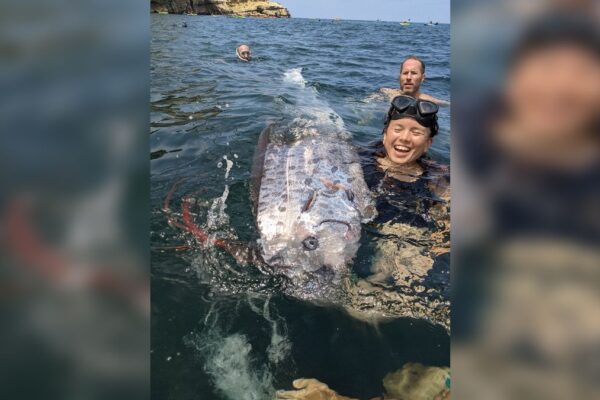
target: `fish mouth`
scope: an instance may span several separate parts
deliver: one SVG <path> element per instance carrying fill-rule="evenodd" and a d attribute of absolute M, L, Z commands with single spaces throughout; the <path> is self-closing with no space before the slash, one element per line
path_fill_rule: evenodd
<path fill-rule="evenodd" d="M 324 219 L 316 226 L 320 226 L 323 224 L 327 223 L 331 223 L 340 224 L 346 226 L 347 229 L 345 235 L 347 237 L 351 234 L 352 230 L 352 227 L 350 223 L 345 221 L 334 219 Z"/>
<path fill-rule="evenodd" d="M 273 267 L 277 267 L 285 269 L 289 269 L 289 267 L 284 265 L 283 264 L 283 257 L 280 255 L 276 255 L 266 260 L 265 260 L 268 265 Z"/>
<path fill-rule="evenodd" d="M 333 219 L 324 219 L 317 225 L 319 226 L 325 223 L 335 223 L 342 224 L 346 226 L 348 230 L 351 230 L 351 226 L 349 222 Z"/>

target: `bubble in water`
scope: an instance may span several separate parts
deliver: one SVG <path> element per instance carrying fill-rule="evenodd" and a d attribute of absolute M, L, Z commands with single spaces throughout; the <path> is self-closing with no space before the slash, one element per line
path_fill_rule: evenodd
<path fill-rule="evenodd" d="M 245 335 L 235 334 L 224 337 L 214 331 L 205 336 L 194 336 L 184 339 L 188 344 L 193 346 L 206 356 L 205 370 L 211 377 L 216 388 L 226 399 L 233 400 L 245 399 L 252 400 L 260 400 L 274 398 L 275 391 L 273 383 L 273 374 L 264 366 L 256 366 L 251 353 L 252 347 Z"/>

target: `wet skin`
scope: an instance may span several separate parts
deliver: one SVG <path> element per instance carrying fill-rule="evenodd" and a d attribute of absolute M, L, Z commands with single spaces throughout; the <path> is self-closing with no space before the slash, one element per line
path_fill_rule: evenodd
<path fill-rule="evenodd" d="M 426 153 L 432 143 L 432 139 L 430 135 L 430 129 L 423 126 L 413 119 L 409 117 L 391 121 L 384 134 L 383 142 L 386 152 L 386 158 L 397 166 L 414 166 L 419 158 Z"/>

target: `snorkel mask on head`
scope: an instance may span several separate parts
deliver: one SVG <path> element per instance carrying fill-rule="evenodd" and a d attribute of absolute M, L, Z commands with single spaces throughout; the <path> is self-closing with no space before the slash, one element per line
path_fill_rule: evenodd
<path fill-rule="evenodd" d="M 385 121 L 385 127 L 387 127 L 390 121 L 408 117 L 414 119 L 420 124 L 430 129 L 432 137 L 436 135 L 439 128 L 437 120 L 437 113 L 439 109 L 438 105 L 430 101 L 416 99 L 410 96 L 404 95 L 400 95 L 393 99 Z"/>

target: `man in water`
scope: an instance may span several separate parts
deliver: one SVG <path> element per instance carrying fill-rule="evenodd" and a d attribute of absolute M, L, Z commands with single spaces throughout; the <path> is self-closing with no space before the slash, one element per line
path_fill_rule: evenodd
<path fill-rule="evenodd" d="M 236 53 L 239 59 L 243 61 L 248 62 L 251 60 L 251 51 L 249 46 L 245 44 L 243 44 L 236 48 Z"/>
<path fill-rule="evenodd" d="M 439 105 L 446 106 L 450 104 L 449 102 L 439 99 L 421 92 L 421 86 L 425 78 L 425 64 L 420 58 L 411 55 L 404 59 L 400 67 L 400 74 L 399 78 L 400 84 L 400 89 L 386 88 L 379 89 L 381 93 L 387 96 L 391 99 L 400 95 L 407 95 L 418 99 L 431 101 Z"/>

